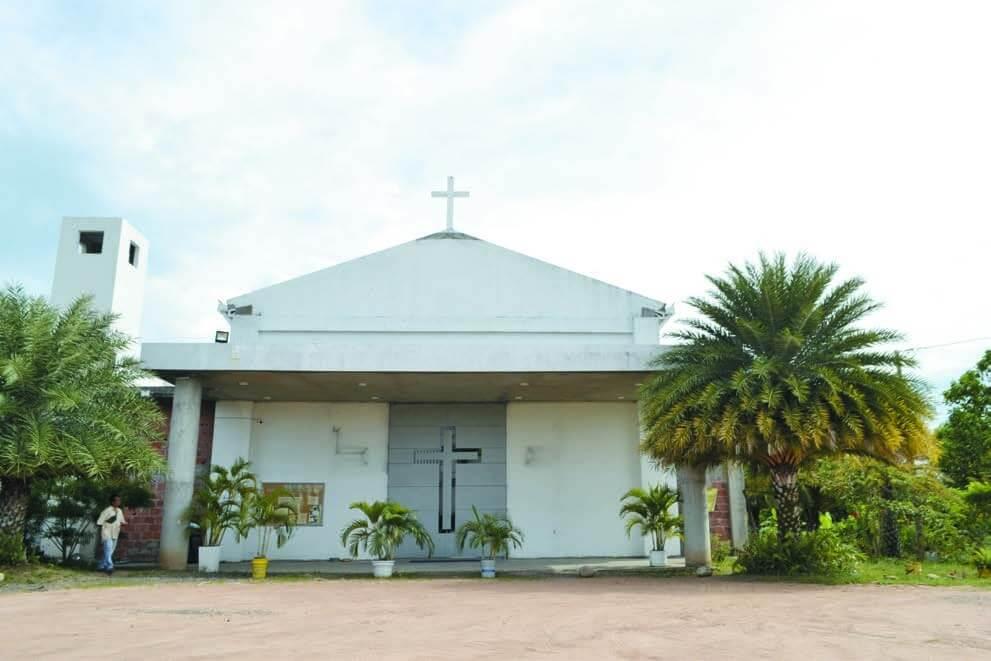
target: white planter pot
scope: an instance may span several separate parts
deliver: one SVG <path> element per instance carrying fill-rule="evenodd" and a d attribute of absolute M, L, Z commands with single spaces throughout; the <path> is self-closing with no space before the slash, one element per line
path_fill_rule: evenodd
<path fill-rule="evenodd" d="M 219 570 L 221 551 L 221 546 L 200 546 L 198 552 L 198 571 L 208 573 L 217 573 Z"/>
<path fill-rule="evenodd" d="M 373 575 L 377 578 L 387 578 L 392 576 L 394 567 L 395 561 L 391 560 L 372 560 L 373 570 Z"/>
<path fill-rule="evenodd" d="M 666 566 L 666 551 L 662 550 L 655 550 L 649 552 L 649 565 L 652 567 L 662 567 Z"/>
<path fill-rule="evenodd" d="M 496 563 L 495 559 L 483 559 L 480 561 L 481 567 L 481 574 L 482 578 L 495 578 L 496 574 Z"/>

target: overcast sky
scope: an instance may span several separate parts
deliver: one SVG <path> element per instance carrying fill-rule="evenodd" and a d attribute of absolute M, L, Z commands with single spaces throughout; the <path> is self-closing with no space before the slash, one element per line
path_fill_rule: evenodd
<path fill-rule="evenodd" d="M 907 333 L 906 348 L 991 336 L 988 254 L 991 217 L 991 2 L 550 2 L 279 2 L 0 2 L 0 277 L 42 295 L 49 292 L 61 215 L 125 216 L 152 241 L 143 335 L 146 340 L 209 339 L 217 326 L 216 301 L 443 229 L 444 203 L 429 196 L 452 173 L 472 197 L 456 205 L 457 229 L 675 305 L 707 288 L 703 276 L 764 251 L 808 252 L 867 279 L 869 292 L 887 305 L 872 321 Z M 991 345 L 987 340 L 919 352 L 922 374 L 939 391 Z"/>

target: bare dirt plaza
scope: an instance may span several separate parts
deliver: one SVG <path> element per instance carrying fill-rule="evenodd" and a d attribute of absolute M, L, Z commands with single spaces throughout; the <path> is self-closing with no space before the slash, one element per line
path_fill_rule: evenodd
<path fill-rule="evenodd" d="M 991 658 L 991 592 L 965 588 L 853 586 L 823 586 L 735 581 L 602 576 L 587 580 L 572 578 L 513 579 L 484 582 L 476 579 L 324 580 L 254 584 L 248 581 L 166 583 L 118 588 L 58 590 L 0 595 L 0 637 L 3 659 L 86 658 L 100 659 L 257 658 L 370 658 L 615 658 L 962 659 Z"/>

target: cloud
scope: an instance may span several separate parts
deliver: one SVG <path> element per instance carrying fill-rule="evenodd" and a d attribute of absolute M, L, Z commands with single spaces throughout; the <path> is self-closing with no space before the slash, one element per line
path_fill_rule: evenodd
<path fill-rule="evenodd" d="M 909 346 L 991 335 L 991 310 L 983 281 L 991 199 L 986 195 L 991 147 L 991 93 L 984 81 L 991 45 L 983 36 L 991 11 L 984 3 L 764 4 L 758 9 L 733 3 L 583 2 L 513 2 L 448 22 L 443 6 L 395 9 L 334 3 L 236 3 L 137 5 L 120 18 L 91 18 L 84 31 L 51 6 L 0 14 L 7 36 L 0 80 L 11 93 L 0 105 L 0 123 L 12 131 L 47 131 L 90 156 L 82 175 L 112 213 L 124 214 L 153 239 L 145 328 L 147 338 L 208 338 L 217 324 L 214 301 L 426 234 L 443 226 L 443 205 L 428 196 L 451 173 L 473 194 L 457 211 L 456 225 L 474 235 L 674 303 L 705 290 L 704 276 L 764 250 L 807 251 L 866 278 L 871 293 L 888 304 L 875 322 L 906 331 Z M 920 354 L 923 371 L 940 383 L 972 362 L 976 348 Z M 396 12 L 414 12 L 407 31 Z"/>

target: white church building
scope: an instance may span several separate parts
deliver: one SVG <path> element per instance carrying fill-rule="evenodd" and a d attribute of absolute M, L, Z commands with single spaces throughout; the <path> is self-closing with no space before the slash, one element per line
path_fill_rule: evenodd
<path fill-rule="evenodd" d="M 187 531 L 179 519 L 193 492 L 201 401 L 214 401 L 211 463 L 229 465 L 238 457 L 248 458 L 261 481 L 301 492 L 307 518 L 287 545 L 270 553 L 272 559 L 321 560 L 347 557 L 338 533 L 356 514 L 347 508 L 352 501 L 393 499 L 413 508 L 436 540 L 435 557 L 458 557 L 452 533 L 472 509 L 507 513 L 525 535 L 525 545 L 513 557 L 643 556 L 645 539 L 627 536 L 618 513 L 621 497 L 629 488 L 663 482 L 681 490 L 686 539 L 668 541 L 668 553 L 702 565 L 709 562 L 709 528 L 704 473 L 690 468 L 660 469 L 641 454 L 637 388 L 650 376 L 649 363 L 661 352 L 661 329 L 672 313 L 672 305 L 543 262 L 452 229 L 452 202 L 456 194 L 448 181 L 448 229 L 398 246 L 228 299 L 218 310 L 230 329 L 203 343 L 143 343 L 139 353 L 146 368 L 174 386 L 168 442 L 168 466 L 159 560 L 167 569 L 187 566 Z M 62 239 L 76 255 L 78 234 L 103 222 L 132 231 L 122 220 L 66 219 Z M 221 553 L 224 561 L 249 560 L 255 548 L 253 540 L 238 545 L 229 536 Z M 129 284 L 126 302 L 106 308 L 140 316 L 141 287 Z M 147 243 L 135 233 L 136 260 L 147 259 Z M 736 479 L 733 510 L 743 502 Z M 414 558 L 422 553 L 412 546 L 399 555 Z M 144 279 L 144 261 L 138 272 L 124 274 Z"/>

